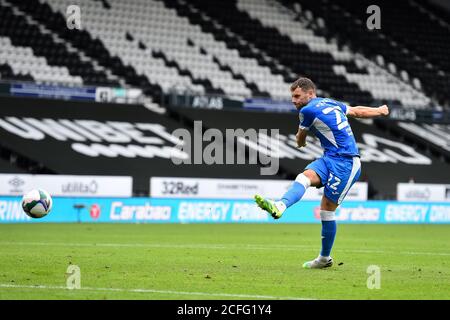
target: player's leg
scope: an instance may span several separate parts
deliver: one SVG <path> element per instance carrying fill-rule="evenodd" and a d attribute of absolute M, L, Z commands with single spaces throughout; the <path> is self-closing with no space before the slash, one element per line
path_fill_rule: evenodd
<path fill-rule="evenodd" d="M 281 201 L 285 204 L 286 208 L 288 208 L 297 202 L 302 198 L 306 191 L 310 186 L 316 187 L 323 185 L 320 178 L 316 171 L 321 172 L 318 170 L 314 170 L 308 167 L 304 172 L 298 175 L 287 192 L 282 196 Z"/>
<path fill-rule="evenodd" d="M 330 171 L 330 175 L 327 183 L 325 186 L 324 195 L 322 199 L 320 212 L 322 223 L 322 248 L 319 256 L 314 260 L 306 262 L 303 266 L 306 268 L 324 268 L 329 267 L 333 264 L 333 260 L 330 255 L 335 239 L 337 227 L 335 217 L 335 212 L 338 206 L 342 202 L 351 186 L 357 181 L 360 175 L 360 159 L 356 157 L 354 158 L 344 158 L 337 161 L 326 161 Z"/>
<path fill-rule="evenodd" d="M 328 173 L 326 172 L 327 168 L 324 161 L 321 157 L 306 167 L 304 172 L 298 175 L 287 192 L 283 195 L 281 199 L 277 201 L 267 199 L 259 195 L 255 195 L 255 200 L 259 207 L 271 214 L 273 218 L 278 219 L 281 217 L 285 210 L 300 200 L 303 196 L 309 186 L 320 187 L 326 180 Z"/>
<path fill-rule="evenodd" d="M 335 212 L 338 206 L 338 204 L 329 199 L 324 195 L 321 202 L 320 212 L 322 228 L 321 230 L 322 246 L 319 256 L 314 260 L 305 262 L 303 265 L 304 268 L 322 268 L 331 267 L 333 263 L 333 260 L 330 255 L 336 235 L 337 227 L 335 219 Z"/>
<path fill-rule="evenodd" d="M 335 212 L 338 206 L 339 205 L 329 199 L 325 195 L 322 197 L 320 213 L 322 226 L 321 236 L 322 238 L 322 246 L 321 250 L 320 255 L 322 261 L 327 261 L 330 259 L 330 255 L 334 242 L 337 228 L 335 216 Z"/>

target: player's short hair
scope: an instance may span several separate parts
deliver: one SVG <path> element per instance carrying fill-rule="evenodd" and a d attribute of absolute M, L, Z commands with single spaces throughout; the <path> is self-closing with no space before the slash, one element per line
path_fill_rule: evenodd
<path fill-rule="evenodd" d="M 315 93 L 316 91 L 316 86 L 312 80 L 308 78 L 304 77 L 300 77 L 293 83 L 292 84 L 290 88 L 291 92 L 295 90 L 296 88 L 300 88 L 305 91 L 310 90 L 312 89 Z"/>

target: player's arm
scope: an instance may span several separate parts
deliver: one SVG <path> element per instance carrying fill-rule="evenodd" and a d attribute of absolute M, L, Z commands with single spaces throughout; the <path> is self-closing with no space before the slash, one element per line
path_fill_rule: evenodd
<path fill-rule="evenodd" d="M 307 146 L 306 145 L 306 139 L 308 130 L 299 128 L 297 133 L 296 136 L 297 147 L 299 148 Z"/>
<path fill-rule="evenodd" d="M 347 116 L 349 116 L 355 118 L 371 118 L 381 116 L 386 116 L 389 114 L 389 110 L 387 105 L 383 105 L 379 107 L 374 107 L 356 106 L 352 107 L 348 106 L 347 109 Z"/>
<path fill-rule="evenodd" d="M 298 130 L 296 134 L 296 140 L 297 146 L 298 148 L 305 147 L 306 145 L 306 139 L 308 132 L 309 129 L 313 123 L 315 118 L 314 110 L 310 108 L 306 107 L 300 110 L 299 115 L 299 125 Z"/>

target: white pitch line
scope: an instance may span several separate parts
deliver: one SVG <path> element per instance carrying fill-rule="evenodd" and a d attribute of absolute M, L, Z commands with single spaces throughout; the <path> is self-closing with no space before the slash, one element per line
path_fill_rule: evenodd
<path fill-rule="evenodd" d="M 245 299 L 249 298 L 258 299 L 301 300 L 314 300 L 309 298 L 295 297 L 270 296 L 266 295 L 233 294 L 221 293 L 192 292 L 165 290 L 141 289 L 133 289 L 111 288 L 104 288 L 82 287 L 79 289 L 69 289 L 63 286 L 50 286 L 38 285 L 34 286 L 30 285 L 22 285 L 0 284 L 0 288 L 25 289 L 35 289 L 58 290 L 66 290 L 71 292 L 75 292 L 79 290 L 92 291 L 104 291 L 117 292 L 140 293 L 155 293 L 160 294 L 183 295 L 210 296 L 218 297 L 237 298 L 241 298 Z"/>
<path fill-rule="evenodd" d="M 151 243 L 147 244 L 139 243 L 72 243 L 46 242 L 0 242 L 0 245 L 13 245 L 36 246 L 57 246 L 80 247 L 101 247 L 124 248 L 161 248 L 184 249 L 230 249 L 235 250 L 239 249 L 244 250 L 280 250 L 297 251 L 300 249 L 317 249 L 317 246 L 305 245 L 266 245 L 268 246 L 260 245 L 225 245 L 203 244 L 183 244 L 179 245 L 167 244 L 159 244 Z M 342 252 L 361 253 L 386 254 L 405 255 L 450 256 L 450 253 L 446 252 L 426 252 L 404 251 L 375 250 L 353 249 L 348 249 L 342 248 Z"/>
<path fill-rule="evenodd" d="M 343 252 L 362 253 L 373 253 L 386 254 L 390 254 L 417 255 L 428 255 L 437 256 L 435 255 L 444 256 L 450 256 L 450 253 L 430 252 L 422 252 L 402 251 L 395 251 L 375 250 L 357 250 L 359 249 L 346 250 L 344 247 L 342 250 Z"/>
<path fill-rule="evenodd" d="M 233 249 L 256 250 L 271 250 L 275 249 L 296 250 L 303 248 L 313 248 L 313 246 L 306 245 L 292 246 L 287 247 L 270 245 L 266 246 L 262 245 L 226 245 L 204 244 L 182 244 L 178 245 L 174 244 L 165 244 L 151 243 L 147 244 L 139 243 L 73 243 L 48 242 L 0 242 L 0 245 L 15 245 L 34 246 L 32 245 L 41 246 L 64 246 L 87 247 L 113 247 L 136 248 L 142 247 L 143 248 L 156 248 L 193 249 Z"/>

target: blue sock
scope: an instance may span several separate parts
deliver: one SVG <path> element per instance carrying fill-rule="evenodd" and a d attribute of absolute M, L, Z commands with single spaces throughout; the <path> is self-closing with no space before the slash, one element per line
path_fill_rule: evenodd
<path fill-rule="evenodd" d="M 294 181 L 291 186 L 289 190 L 284 194 L 281 200 L 286 206 L 288 208 L 300 200 L 303 196 L 306 190 L 306 188 L 301 184 L 295 181 Z"/>
<path fill-rule="evenodd" d="M 321 231 L 322 239 L 322 249 L 320 255 L 323 256 L 330 256 L 330 254 L 334 241 L 336 233 L 336 221 L 334 220 L 332 221 L 322 221 L 322 233 Z"/>

